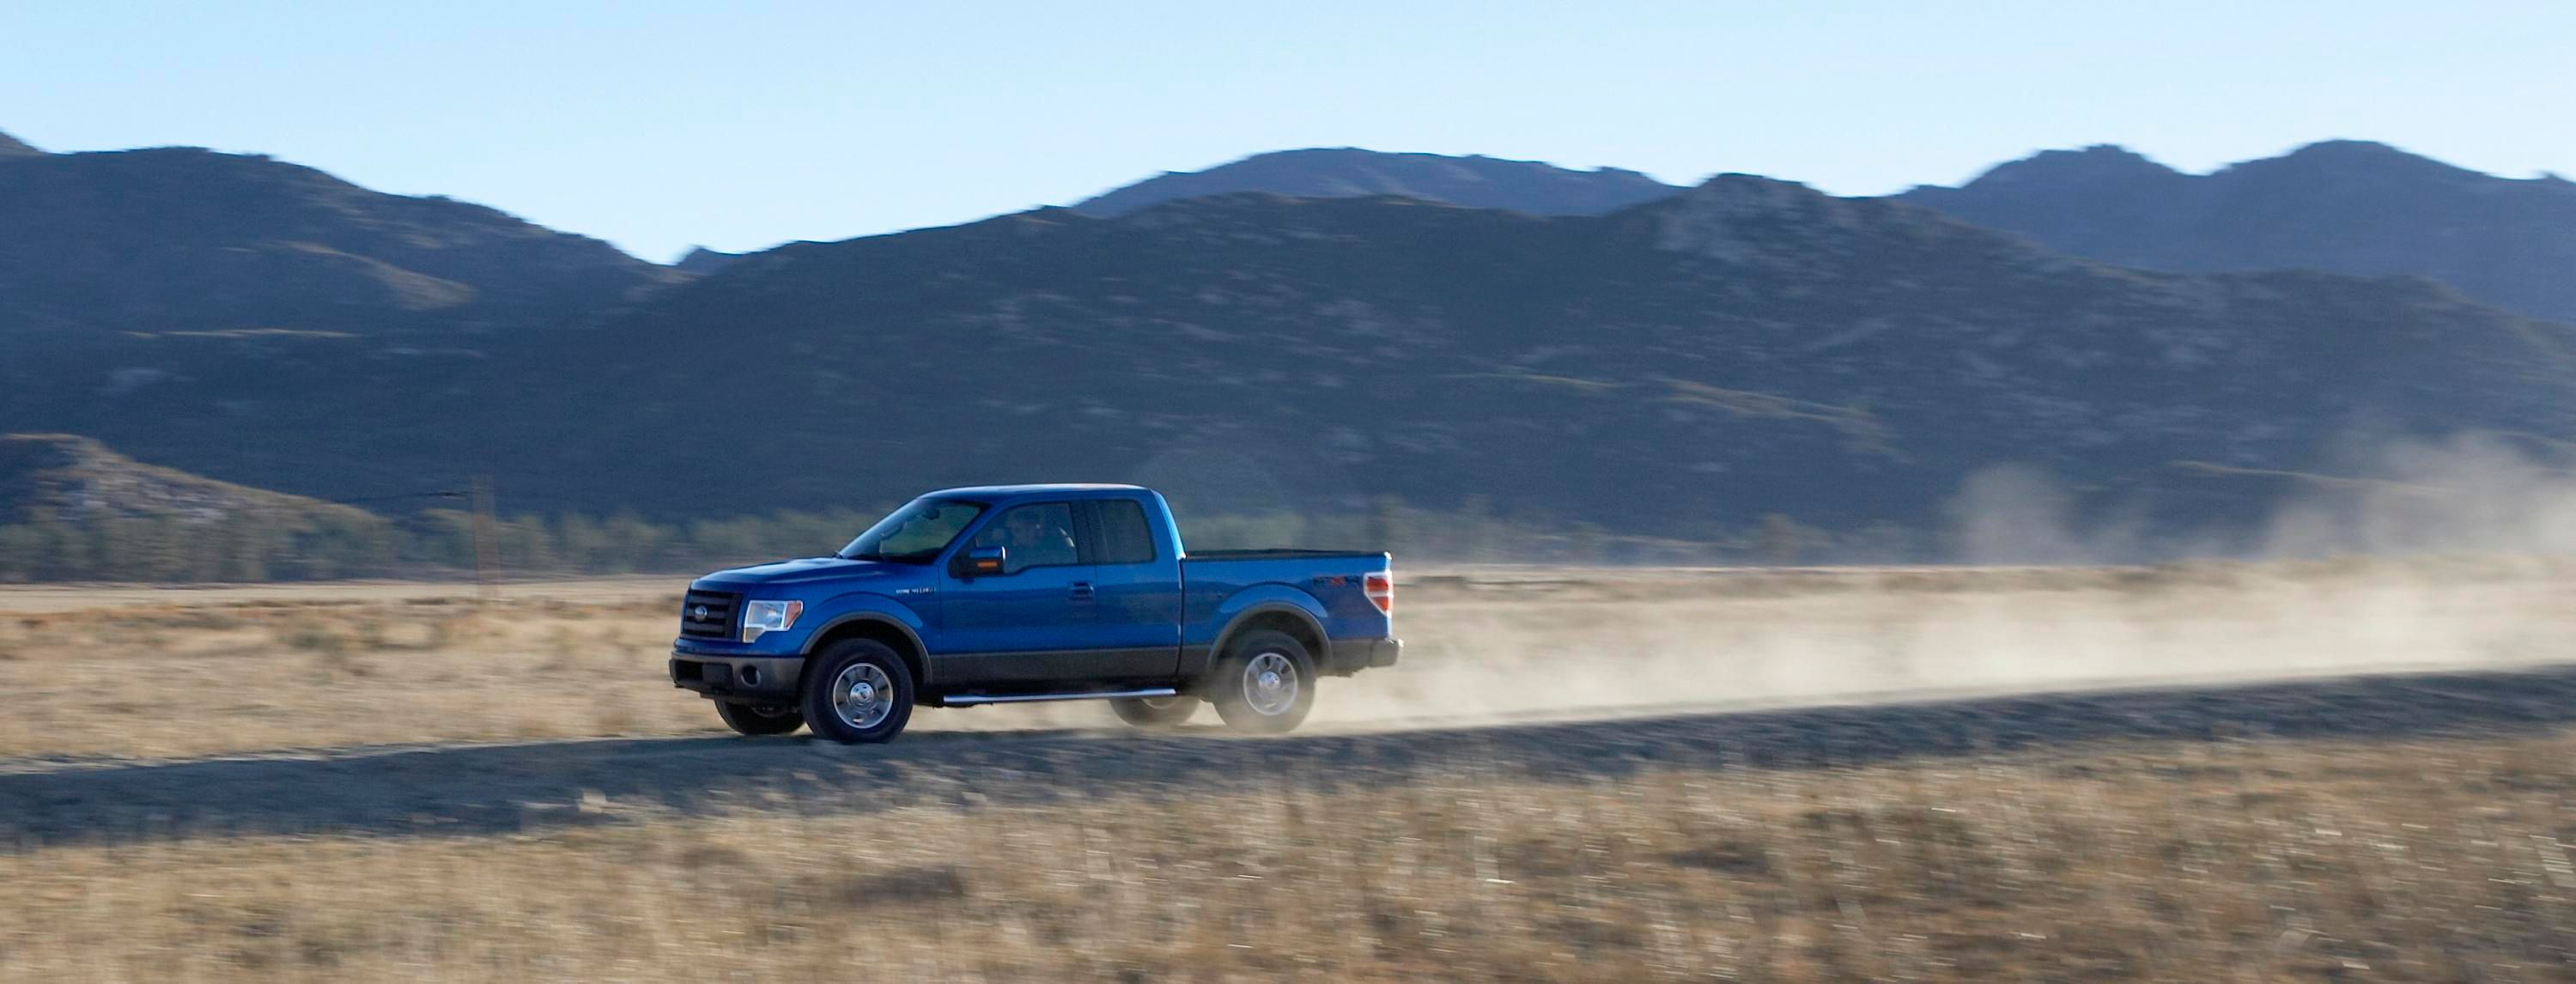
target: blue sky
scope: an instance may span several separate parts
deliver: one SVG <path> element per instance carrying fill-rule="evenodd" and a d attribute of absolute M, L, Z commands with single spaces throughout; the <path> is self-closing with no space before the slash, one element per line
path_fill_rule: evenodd
<path fill-rule="evenodd" d="M 2576 3 L 2183 2 L 2139 3 L 1150 3 L 455 2 L 432 4 L 0 0 L 0 130 L 58 152 L 181 143 L 271 154 L 383 190 L 471 199 L 666 261 L 694 242 L 731 250 L 951 223 L 1079 198 L 1164 170 L 1195 169 L 1264 150 L 1321 145 L 1464 153 L 1634 168 L 1674 183 L 1739 170 L 1799 180 L 1839 194 L 1874 194 L 1960 179 L 2036 149 L 2116 142 L 2195 171 L 2332 137 L 2370 138 L 2508 177 L 2576 168 Z"/>

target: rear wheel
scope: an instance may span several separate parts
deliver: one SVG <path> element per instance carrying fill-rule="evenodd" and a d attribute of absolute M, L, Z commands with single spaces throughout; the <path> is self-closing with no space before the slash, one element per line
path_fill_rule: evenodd
<path fill-rule="evenodd" d="M 875 743 L 890 740 L 904 728 L 914 707 L 915 685 L 909 670 L 893 649 L 869 639 L 850 639 L 834 644 L 816 656 L 803 686 L 802 714 L 815 736 L 845 743 Z"/>
<path fill-rule="evenodd" d="M 1223 720 L 1233 730 L 1255 734 L 1278 734 L 1297 728 L 1311 710 L 1315 695 L 1315 664 L 1303 645 L 1291 635 L 1273 630 L 1255 630 L 1231 644 L 1206 692 Z"/>
<path fill-rule="evenodd" d="M 1184 723 L 1196 712 L 1202 701 L 1195 696 L 1177 695 L 1169 697 L 1149 698 L 1119 698 L 1109 701 L 1111 707 L 1120 719 L 1131 725 L 1146 728 L 1172 727 Z"/>
<path fill-rule="evenodd" d="M 790 733 L 804 726 L 805 721 L 801 712 L 796 707 L 767 705 L 759 706 L 719 701 L 716 705 L 719 714 L 725 723 L 740 734 L 754 736 L 777 735 Z"/>

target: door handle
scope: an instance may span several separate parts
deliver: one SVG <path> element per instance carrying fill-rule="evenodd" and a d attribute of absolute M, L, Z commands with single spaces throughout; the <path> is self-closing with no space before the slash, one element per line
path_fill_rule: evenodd
<path fill-rule="evenodd" d="M 1075 599 L 1089 599 L 1094 597 L 1094 586 L 1089 582 L 1075 582 L 1070 585 L 1070 596 Z"/>

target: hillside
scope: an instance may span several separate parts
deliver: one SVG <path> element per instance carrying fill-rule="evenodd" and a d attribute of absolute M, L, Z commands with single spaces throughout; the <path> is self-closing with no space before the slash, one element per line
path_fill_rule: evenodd
<path fill-rule="evenodd" d="M 2473 298 L 2542 318 L 2576 323 L 2576 184 L 2560 178 L 2507 179 L 2459 168 L 2376 143 L 2329 140 L 2280 157 L 2243 162 L 2206 175 L 2184 174 L 2115 146 L 2048 152 L 1998 166 L 1960 188 L 1922 187 L 1898 197 L 1975 223 L 2018 232 L 2061 250 L 2122 265 L 2188 272 L 2278 269 L 2310 269 L 2360 275 L 2415 274 L 2440 281 Z"/>
<path fill-rule="evenodd" d="M 105 519 L 175 519 L 189 524 L 252 518 L 279 526 L 326 516 L 348 521 L 366 518 L 362 510 L 204 478 L 178 470 L 142 464 L 88 438 L 57 434 L 0 434 L 0 524 L 40 521 L 80 524 Z"/>
<path fill-rule="evenodd" d="M 1072 206 L 1074 211 L 1100 217 L 1119 216 L 1164 201 L 1252 191 L 1311 198 L 1398 196 L 1475 208 L 1499 209 L 1533 215 L 1598 215 L 1680 191 L 1636 172 L 1611 168 L 1583 172 L 1538 162 L 1414 153 L 1388 153 L 1352 148 L 1317 148 L 1259 154 L 1199 172 L 1170 172 L 1107 192 Z"/>
<path fill-rule="evenodd" d="M 2480 308 L 2421 282 L 2293 273 L 2180 277 L 2093 265 L 1896 201 L 1836 199 L 1790 183 L 1731 174 L 1677 197 L 1598 218 L 1538 218 L 1385 199 L 1302 200 L 1239 195 L 1172 203 L 1110 221 L 1050 210 L 926 233 L 786 248 L 669 294 L 612 327 L 640 353 L 597 379 L 581 402 L 629 408 L 614 428 L 586 431 L 597 470 L 675 447 L 726 447 L 746 461 L 822 461 L 818 468 L 752 469 L 694 479 L 718 501 L 858 487 L 1019 476 L 1133 478 L 1170 483 L 1199 502 L 1330 501 L 1383 492 L 1433 504 L 1491 494 L 1500 508 L 1630 530 L 1712 528 L 1776 512 L 1846 528 L 1878 520 L 1925 525 L 1968 472 L 1998 461 L 2032 461 L 2082 484 L 2119 484 L 2187 459 L 2244 467 L 2315 465 L 2337 438 L 2366 423 L 2397 432 L 2500 428 L 2575 435 L 2564 329 Z M 721 333 L 731 344 L 798 356 L 759 373 L 714 367 L 684 342 Z M 774 427 L 735 429 L 722 408 L 766 400 Z"/>
<path fill-rule="evenodd" d="M 1516 525 L 1733 540 L 1773 513 L 1925 555 L 1968 475 L 2002 462 L 2039 465 L 2106 509 L 2140 509 L 2183 527 L 2250 522 L 2282 487 L 2242 478 L 2255 472 L 2352 473 L 2342 450 L 2360 438 L 2500 429 L 2561 440 L 2576 434 L 2569 329 L 2483 308 L 2425 281 L 2286 272 L 2182 276 L 2097 265 L 1899 201 L 1833 198 L 1791 183 L 1730 174 L 1678 196 L 1599 217 L 1539 217 L 1385 197 L 1316 200 L 1242 194 L 1171 202 L 1108 220 L 1054 208 L 950 228 L 773 249 L 658 294 L 602 324 L 433 345 L 342 336 L 111 337 L 57 343 L 0 372 L 0 420 L 95 436 L 149 459 L 239 482 L 338 499 L 411 491 L 490 472 L 509 510 L 608 512 L 627 506 L 664 519 L 877 505 L 929 486 L 1015 480 L 1135 480 L 1168 487 L 1187 516 L 1290 509 L 1349 516 L 1383 495 L 1437 510 L 1478 509 Z"/>
<path fill-rule="evenodd" d="M 673 269 L 686 273 L 703 275 L 715 272 L 741 258 L 743 254 L 722 252 L 701 247 L 695 247 L 672 265 Z"/>
<path fill-rule="evenodd" d="M 598 240 L 548 230 L 486 207 L 440 198 L 412 198 L 369 191 L 315 170 L 268 159 L 188 147 L 20 157 L 0 165 L 0 336 L 100 332 L 312 331 L 372 334 L 410 327 L 514 329 L 559 325 L 591 316 L 686 276 L 631 257 Z"/>
<path fill-rule="evenodd" d="M 4 132 L 0 132 L 0 159 L 43 156 L 44 152 Z"/>

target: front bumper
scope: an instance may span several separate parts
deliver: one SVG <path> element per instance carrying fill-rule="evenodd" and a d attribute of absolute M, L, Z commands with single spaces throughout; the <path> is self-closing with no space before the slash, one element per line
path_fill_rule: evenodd
<path fill-rule="evenodd" d="M 796 699 L 803 660 L 802 656 L 772 657 L 724 656 L 680 651 L 674 653 L 669 662 L 670 675 L 675 687 L 692 690 L 712 699 L 767 702 L 791 702 Z"/>

